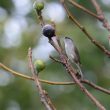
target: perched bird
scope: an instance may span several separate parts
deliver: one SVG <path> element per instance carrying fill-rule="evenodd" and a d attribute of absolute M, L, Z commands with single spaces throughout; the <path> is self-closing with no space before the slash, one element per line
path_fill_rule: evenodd
<path fill-rule="evenodd" d="M 64 42 L 66 54 L 69 60 L 76 65 L 77 69 L 78 67 L 80 77 L 83 78 L 83 76 L 80 65 L 81 65 L 80 58 L 78 50 L 75 45 L 72 39 L 68 37 L 65 37 Z"/>

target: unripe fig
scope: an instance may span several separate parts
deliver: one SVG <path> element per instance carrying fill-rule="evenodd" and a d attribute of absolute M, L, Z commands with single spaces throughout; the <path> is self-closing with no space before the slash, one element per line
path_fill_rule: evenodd
<path fill-rule="evenodd" d="M 39 2 L 35 1 L 33 5 L 34 9 L 36 9 L 38 12 L 42 10 L 43 8 L 44 10 L 44 3 L 43 2 Z"/>
<path fill-rule="evenodd" d="M 37 60 L 34 62 L 34 66 L 36 70 L 38 73 L 44 70 L 45 68 L 45 63 L 41 60 Z"/>

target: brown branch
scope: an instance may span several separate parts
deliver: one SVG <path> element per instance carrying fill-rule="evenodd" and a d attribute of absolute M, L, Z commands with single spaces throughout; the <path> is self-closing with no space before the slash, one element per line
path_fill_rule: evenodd
<path fill-rule="evenodd" d="M 11 69 L 4 65 L 5 64 L 0 63 L 0 67 L 5 70 L 11 73 L 16 76 L 17 76 L 30 80 L 34 80 L 34 78 L 23 74 L 15 71 Z M 81 80 L 81 83 L 84 83 L 94 88 L 95 89 L 105 93 L 109 95 L 110 95 L 110 90 L 105 89 L 89 81 L 84 79 L 85 80 Z M 39 80 L 40 82 L 52 85 L 73 85 L 77 83 L 74 82 L 57 82 L 51 81 L 40 79 Z"/>
<path fill-rule="evenodd" d="M 103 23 L 103 25 L 109 32 L 110 30 L 110 26 L 104 15 L 103 11 L 102 11 L 100 6 L 97 2 L 96 0 L 91 0 L 91 1 L 94 6 L 96 10 L 97 14 L 94 13 L 89 10 L 76 2 L 73 0 L 68 0 L 72 5 L 82 10 L 88 14 L 94 17 Z"/>
<path fill-rule="evenodd" d="M 104 14 L 101 9 L 100 5 L 98 4 L 96 0 L 91 0 L 92 3 L 96 10 L 98 16 L 101 22 L 102 21 L 105 19 Z"/>
<path fill-rule="evenodd" d="M 55 42 L 51 39 L 49 39 L 50 44 L 54 47 L 55 47 L 56 51 L 59 53 L 60 59 L 63 65 L 66 69 L 68 73 L 69 73 L 73 80 L 83 93 L 87 96 L 88 96 L 89 100 L 90 98 L 91 100 L 99 109 L 100 110 L 106 110 L 104 106 L 89 92 L 81 83 L 79 79 L 76 77 L 76 73 L 72 66 L 68 63 L 68 59 L 67 58 L 62 52 L 63 51 L 57 51 L 61 49 L 57 49 L 58 46 L 54 45 L 57 43 L 53 43 Z"/>
<path fill-rule="evenodd" d="M 94 13 L 89 10 L 76 2 L 73 0 L 68 0 L 72 5 L 82 10 L 88 14 L 96 18 L 97 19 L 99 19 L 99 16 L 98 16 Z"/>
<path fill-rule="evenodd" d="M 21 73 L 17 72 L 13 70 L 1 63 L 0 62 L 0 67 L 5 70 L 13 74 L 13 75 L 21 77 L 26 79 L 33 80 L 33 77 L 28 76 Z"/>
<path fill-rule="evenodd" d="M 44 105 L 46 110 L 56 110 L 49 97 L 47 93 L 46 91 L 45 93 L 45 89 L 44 91 L 39 81 L 39 79 L 36 72 L 34 68 L 34 66 L 32 62 L 32 51 L 30 47 L 28 53 L 30 68 L 32 73 L 36 86 L 37 86 L 40 97 L 41 101 Z"/>
<path fill-rule="evenodd" d="M 43 28 L 43 25 L 45 25 L 42 15 L 42 14 L 43 13 L 39 14 L 39 17 L 38 15 L 40 22 L 40 23 Z"/>
<path fill-rule="evenodd" d="M 62 64 L 63 63 L 59 60 L 55 58 L 50 55 L 50 57 L 49 55 L 50 59 L 52 59 L 54 61 Z"/>
<path fill-rule="evenodd" d="M 78 22 L 75 18 L 69 11 L 64 3 L 64 0 L 61 0 L 61 2 L 65 9 L 70 20 L 72 20 L 76 25 L 77 26 L 78 26 L 81 31 L 86 35 L 91 42 L 95 45 L 103 52 L 109 57 L 110 57 L 110 51 L 109 51 L 100 43 L 94 39 L 82 25 Z"/>
<path fill-rule="evenodd" d="M 110 33 L 110 26 L 104 15 L 104 14 L 100 6 L 97 2 L 96 0 L 91 0 L 92 3 L 95 8 L 99 19 L 103 24 L 103 25 Z"/>
<path fill-rule="evenodd" d="M 43 27 L 45 24 L 44 19 L 43 21 L 42 10 L 37 10 L 35 6 L 35 10 L 38 16 L 39 21 L 41 26 Z M 36 3 L 35 2 L 35 4 L 36 4 Z"/>
<path fill-rule="evenodd" d="M 97 85 L 93 83 L 88 80 L 81 80 L 81 82 L 86 84 L 92 87 L 97 90 L 105 93 L 109 95 L 110 95 L 110 90 L 108 90 Z"/>

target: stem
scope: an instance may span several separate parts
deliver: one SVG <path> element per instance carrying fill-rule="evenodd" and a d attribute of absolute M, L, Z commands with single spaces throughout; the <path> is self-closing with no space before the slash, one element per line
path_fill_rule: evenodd
<path fill-rule="evenodd" d="M 76 2 L 72 0 L 68 0 L 72 5 L 82 10 L 88 14 L 96 18 L 97 19 L 99 19 L 99 17 L 94 13 L 89 10 Z"/>
<path fill-rule="evenodd" d="M 100 110 L 106 110 L 104 106 L 89 92 L 81 83 L 79 79 L 76 77 L 76 73 L 72 66 L 68 63 L 68 59 L 67 58 L 62 52 L 63 51 L 58 51 L 58 49 L 56 49 L 57 47 L 52 39 L 49 39 L 50 44 L 54 47 L 55 47 L 56 51 L 59 53 L 60 59 L 63 65 L 66 69 L 72 78 L 73 79 L 73 83 L 74 81 L 78 87 L 79 87 L 82 92 L 86 94 L 86 96 L 88 96 L 90 100 L 91 98 L 91 100 L 99 109 Z"/>
<path fill-rule="evenodd" d="M 100 6 L 96 0 L 91 0 L 91 1 L 97 12 L 97 14 L 99 18 L 99 19 L 103 24 L 103 25 L 110 33 L 110 26 L 104 15 L 104 14 Z"/>
<path fill-rule="evenodd" d="M 16 76 L 18 76 L 26 79 L 33 80 L 33 78 L 29 76 L 23 74 L 15 71 L 11 69 L 4 65 L 5 64 L 0 63 L 0 67 L 9 72 Z"/>
<path fill-rule="evenodd" d="M 42 27 L 46 24 L 45 23 L 42 16 L 42 11 L 38 12 L 36 9 L 37 15 L 38 13 L 38 18 L 40 22 L 40 24 Z"/>
<path fill-rule="evenodd" d="M 41 101 L 44 105 L 46 110 L 56 110 L 56 109 L 52 103 L 47 93 L 46 91 L 45 93 L 45 89 L 44 91 L 39 81 L 39 79 L 37 75 L 35 74 L 37 74 L 34 68 L 34 66 L 32 62 L 32 51 L 30 47 L 28 53 L 29 58 L 29 62 L 31 71 L 36 85 L 37 86 L 40 97 Z"/>
<path fill-rule="evenodd" d="M 86 84 L 94 88 L 95 89 L 96 89 L 109 95 L 110 95 L 110 90 L 105 89 L 93 83 L 88 80 L 81 80 L 81 82 Z"/>
<path fill-rule="evenodd" d="M 82 25 L 78 22 L 75 18 L 69 11 L 64 3 L 64 2 L 61 1 L 65 9 L 70 20 L 72 20 L 76 25 L 77 26 L 78 26 L 81 31 L 86 35 L 91 42 L 95 45 L 103 52 L 109 57 L 110 57 L 110 51 L 109 51 L 101 44 L 94 39 Z M 63 0 L 63 1 L 64 1 L 65 0 Z"/>
<path fill-rule="evenodd" d="M 16 76 L 17 76 L 30 80 L 34 80 L 34 78 L 26 75 L 24 75 L 21 73 L 15 71 L 9 68 L 1 63 L 0 62 L 0 67 L 9 72 Z M 105 93 L 109 95 L 110 95 L 110 90 L 105 89 L 89 81 L 84 79 L 85 80 L 81 80 L 81 83 L 84 83 L 92 87 L 97 90 Z M 39 79 L 40 82 L 52 85 L 73 85 L 77 83 L 74 82 L 55 82 L 41 79 Z"/>

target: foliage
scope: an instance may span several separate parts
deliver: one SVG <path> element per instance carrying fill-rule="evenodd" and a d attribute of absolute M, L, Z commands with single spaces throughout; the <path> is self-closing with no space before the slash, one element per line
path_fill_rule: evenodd
<path fill-rule="evenodd" d="M 22 11 L 17 9 L 14 0 L 1 0 L 0 3 L 0 58 L 0 62 L 5 64 L 17 71 L 31 75 L 27 65 L 28 65 L 27 58 L 27 51 L 30 46 L 33 48 L 33 52 L 39 45 L 40 40 L 41 42 L 42 34 L 40 28 L 39 22 L 33 9 L 32 10 L 32 5 L 28 8 L 31 9 L 26 11 L 28 12 L 22 13 L 26 10 L 25 6 L 23 9 L 20 4 Z M 86 78 L 106 88 L 109 88 L 109 83 L 110 79 L 109 70 L 110 66 L 109 60 L 98 48 L 93 45 L 77 27 L 72 24 L 68 18 L 65 18 L 65 20 L 59 23 L 56 23 L 57 27 L 57 35 L 61 37 L 62 36 L 71 36 L 74 40 L 79 50 L 83 67 L 84 75 Z M 0 70 L 0 110 L 33 110 L 37 108 L 37 110 L 43 109 L 41 104 L 39 101 L 39 97 L 36 90 L 35 85 L 30 81 L 25 80 L 21 78 L 10 75 L 2 70 Z M 96 107 L 92 105 L 90 101 L 82 94 L 76 86 L 49 86 L 43 83 L 43 87 L 47 90 L 51 97 L 53 101 L 58 110 L 73 110 L 71 109 L 80 110 L 95 110 Z M 76 8 L 71 7 L 69 3 L 68 6 L 75 14 L 81 23 L 86 27 L 90 34 L 100 41 L 109 48 L 107 35 L 107 31 L 103 29 L 99 22 L 95 19 L 76 9 Z M 40 78 L 56 81 L 67 81 L 71 80 L 65 71 L 62 66 L 53 62 L 49 59 L 46 59 L 47 68 L 40 74 Z M 109 102 L 110 96 L 104 94 L 98 93 L 94 90 L 88 87 L 88 90 L 96 96 L 105 106 L 109 110 L 110 106 Z M 80 0 L 80 3 L 94 11 L 92 6 L 90 5 L 88 0 Z M 105 15 L 110 11 L 110 7 L 108 7 L 100 2 Z M 9 38 L 12 34 L 13 40 L 16 36 L 19 39 L 15 40 L 11 46 L 8 45 L 11 40 Z M 59 2 L 55 0 L 48 0 L 47 4 L 54 2 Z M 17 28 L 10 30 L 9 28 L 14 25 Z M 16 24 L 7 24 L 12 20 Z M 39 51 L 44 51 L 46 46 L 43 46 L 43 49 Z M 34 57 L 36 57 L 37 51 L 36 51 Z M 16 30 L 18 30 L 18 34 L 16 34 Z M 13 34 L 11 33 L 15 33 L 15 36 Z M 45 56 L 47 54 L 45 51 Z M 55 54 L 54 52 L 50 54 Z M 32 4 L 32 1 L 29 2 Z"/>

